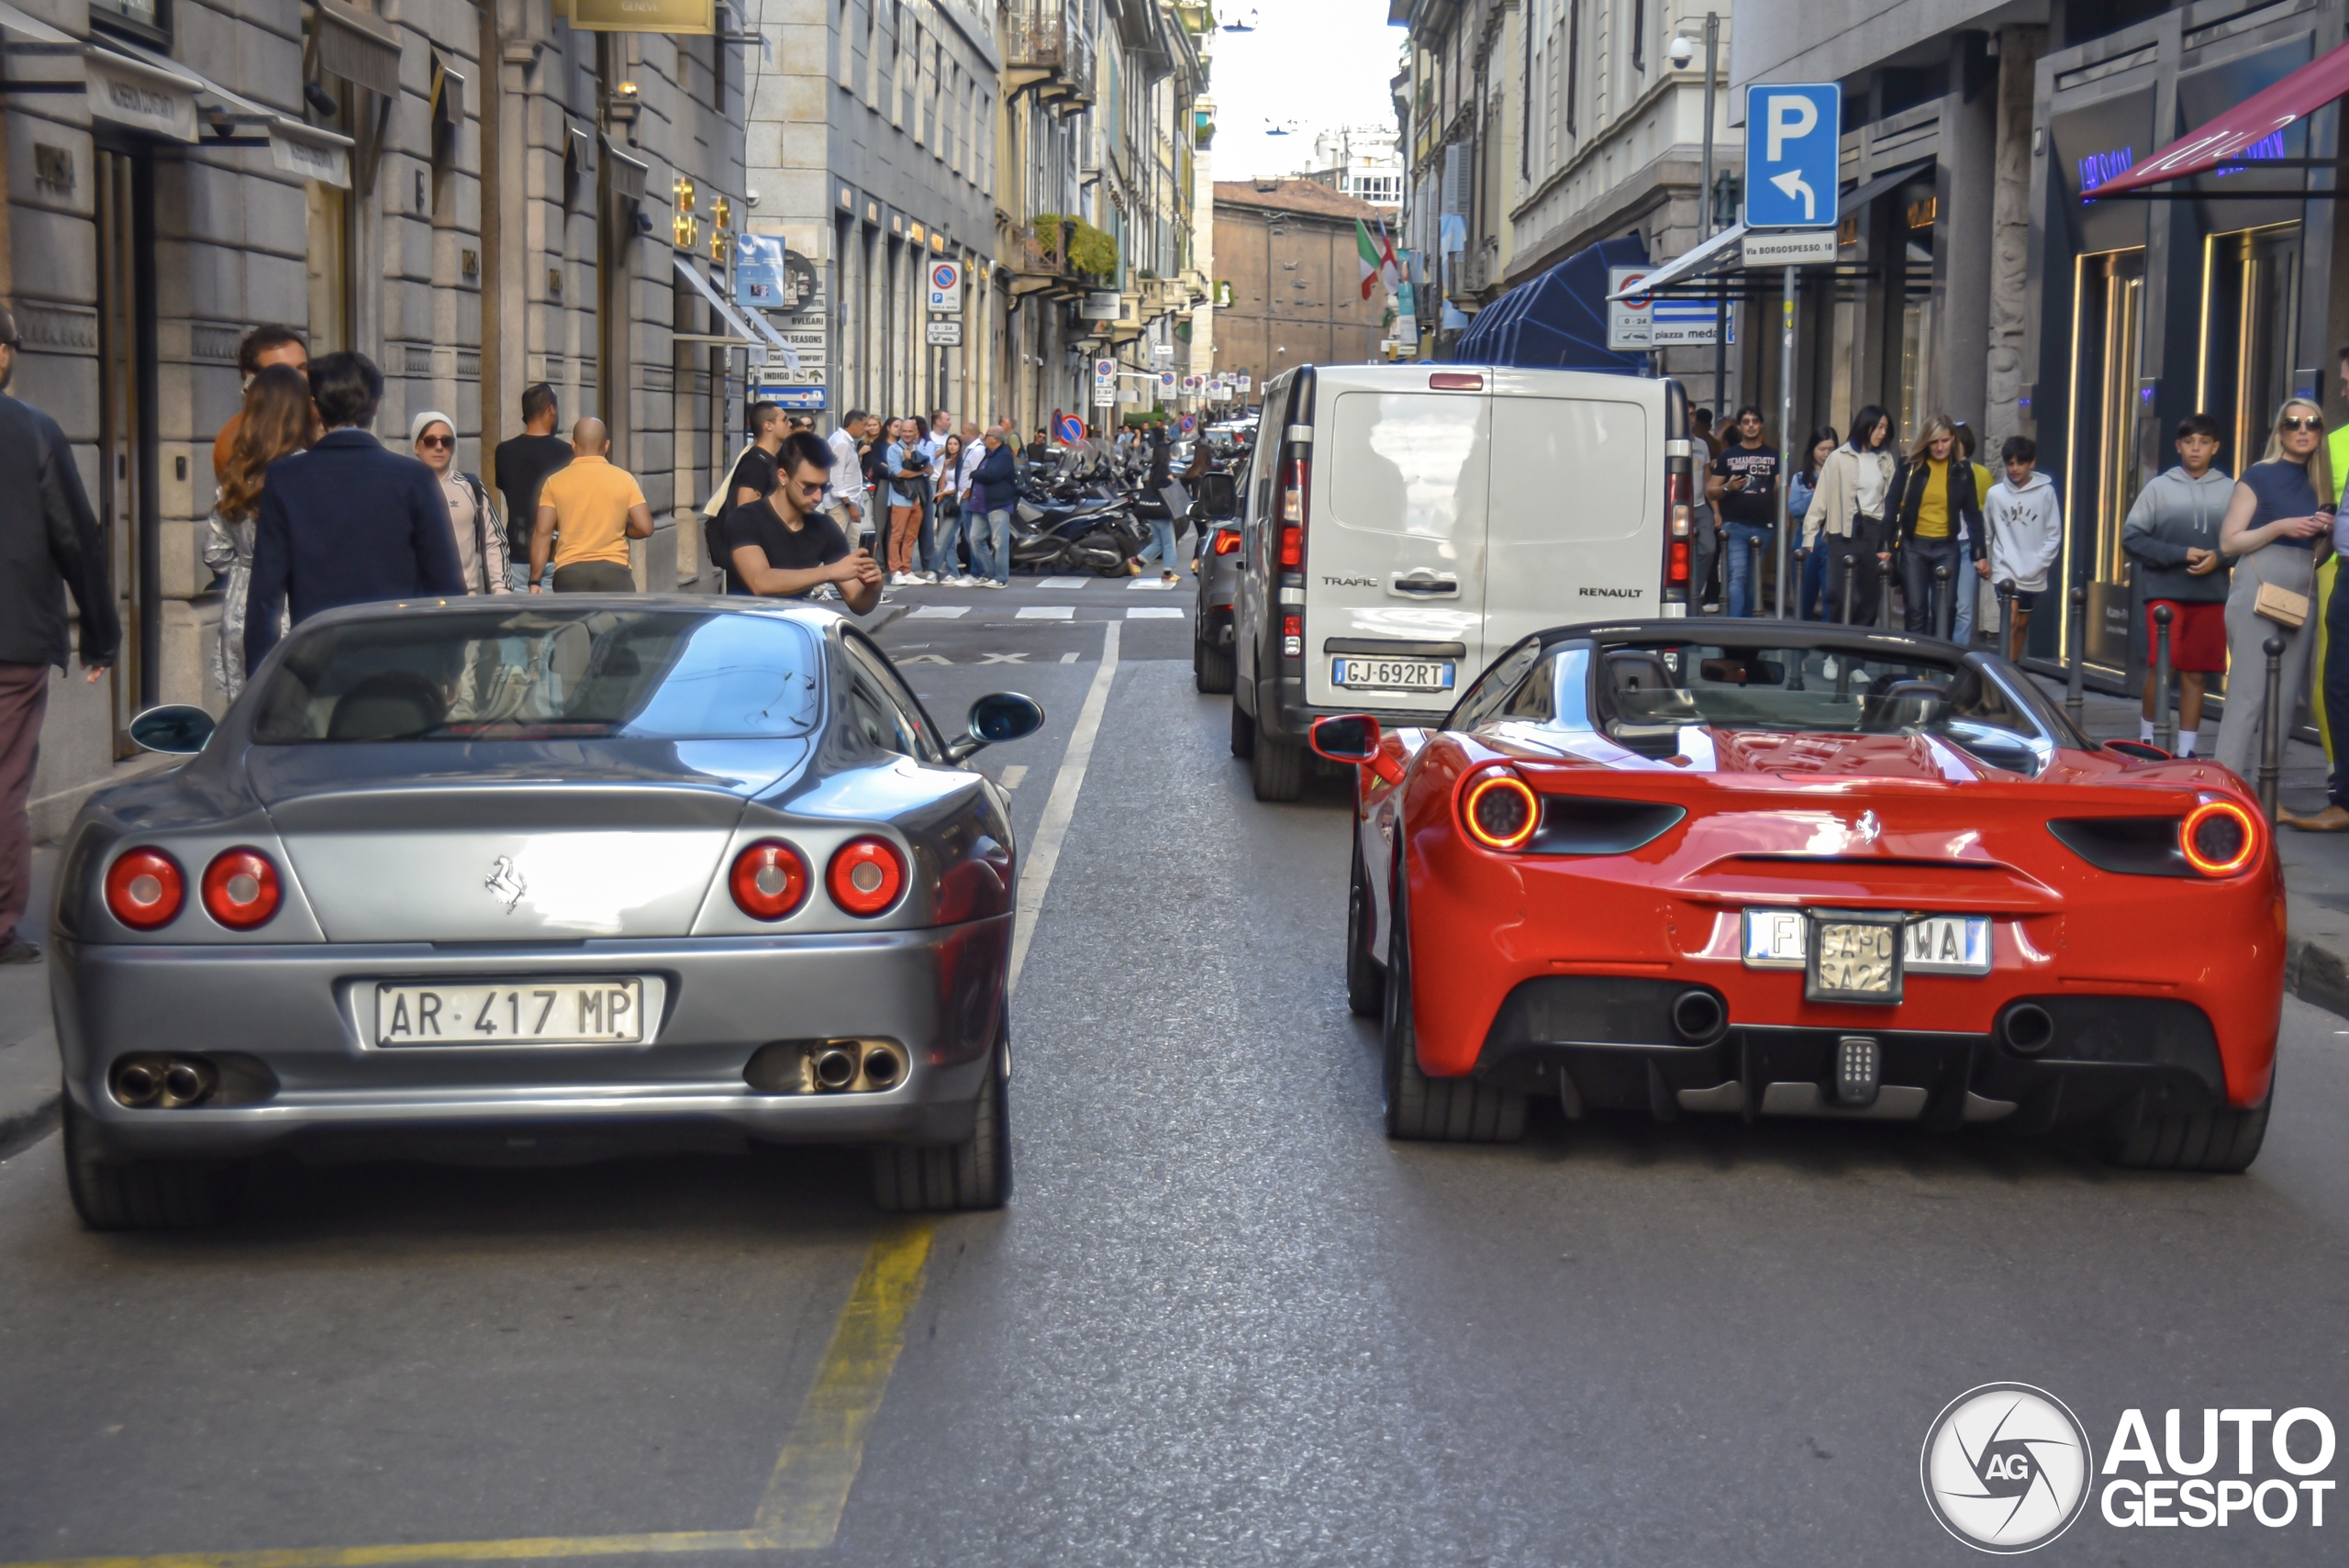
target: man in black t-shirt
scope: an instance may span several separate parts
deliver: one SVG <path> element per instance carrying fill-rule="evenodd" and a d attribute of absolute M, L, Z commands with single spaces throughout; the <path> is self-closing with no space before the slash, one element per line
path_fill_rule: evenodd
<path fill-rule="evenodd" d="M 788 476 L 763 498 L 732 509 L 724 519 L 723 531 L 729 549 L 730 575 L 746 592 L 762 596 L 800 597 L 823 583 L 834 584 L 850 612 L 868 615 L 880 603 L 884 573 L 867 550 L 852 548 L 833 520 L 819 510 L 833 457 L 829 444 L 803 431 L 785 437 L 776 459 L 778 469 Z"/>
<path fill-rule="evenodd" d="M 526 585 L 530 538 L 537 513 L 539 490 L 548 475 L 570 463 L 573 454 L 572 442 L 554 433 L 559 425 L 559 407 L 553 388 L 543 381 L 527 387 L 520 401 L 526 433 L 499 443 L 493 453 L 493 476 L 506 504 L 509 570 L 518 578 L 517 592 Z"/>
<path fill-rule="evenodd" d="M 1778 452 L 1763 443 L 1763 414 L 1752 405 L 1740 409 L 1733 428 L 1737 438 L 1710 461 L 1706 496 L 1718 508 L 1726 526 L 1727 613 L 1733 617 L 1759 614 L 1759 582 L 1753 577 L 1753 554 L 1758 541 L 1766 556 L 1778 510 Z"/>
<path fill-rule="evenodd" d="M 763 500 L 777 484 L 776 457 L 789 428 L 783 410 L 775 402 L 764 401 L 752 405 L 747 414 L 752 439 L 740 453 L 724 485 L 721 500 L 705 518 L 705 543 L 708 561 L 726 571 L 725 593 L 748 594 L 732 575 L 722 526 L 724 517 L 733 509 Z"/>

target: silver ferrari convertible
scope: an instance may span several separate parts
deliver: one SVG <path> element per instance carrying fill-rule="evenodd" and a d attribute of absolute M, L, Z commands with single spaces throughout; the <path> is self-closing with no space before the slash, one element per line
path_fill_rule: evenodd
<path fill-rule="evenodd" d="M 569 595 L 359 606 L 308 620 L 274 651 L 217 727 L 201 708 L 156 708 L 132 727 L 140 743 L 191 761 L 93 797 L 72 828 L 55 906 L 52 995 L 66 1090 L 64 1142 L 72 1199 L 86 1224 L 106 1229 L 210 1223 L 231 1211 L 248 1158 L 274 1149 L 309 1159 L 546 1160 L 760 1140 L 870 1144 L 875 1200 L 888 1209 L 997 1207 L 1008 1193 L 1007 968 L 1014 922 L 1015 845 L 1003 792 L 966 762 L 982 746 L 1033 733 L 1044 716 L 1029 697 L 1001 693 L 974 703 L 963 735 L 941 735 L 885 656 L 849 620 L 827 610 L 741 600 Z"/>

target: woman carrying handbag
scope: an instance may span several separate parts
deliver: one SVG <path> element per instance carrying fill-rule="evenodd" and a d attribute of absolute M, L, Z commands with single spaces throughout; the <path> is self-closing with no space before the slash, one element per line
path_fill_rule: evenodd
<path fill-rule="evenodd" d="M 2301 697 L 2315 638 L 2311 624 L 2314 570 L 2321 551 L 2329 551 L 2332 507 L 2321 498 L 2332 495 L 2321 409 L 2309 399 L 2292 398 L 2280 408 L 2262 461 L 2243 470 L 2221 528 L 2220 552 L 2235 562 L 2225 614 L 2229 648 L 2228 697 L 2213 756 L 2244 778 L 2253 778 L 2264 750 L 2265 643 L 2272 634 L 2284 637 L 2277 713 L 2288 727 Z"/>

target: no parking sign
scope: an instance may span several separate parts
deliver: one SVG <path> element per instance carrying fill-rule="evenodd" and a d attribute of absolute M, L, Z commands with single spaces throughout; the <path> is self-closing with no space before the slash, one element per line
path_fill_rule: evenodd
<path fill-rule="evenodd" d="M 1074 415 L 1063 415 L 1055 426 L 1055 432 L 1059 440 L 1064 444 L 1074 445 L 1084 438 L 1084 425 L 1082 420 Z"/>
<path fill-rule="evenodd" d="M 955 312 L 962 308 L 962 284 L 960 263 L 952 261 L 936 261 L 930 263 L 928 269 L 928 309 L 933 312 Z"/>

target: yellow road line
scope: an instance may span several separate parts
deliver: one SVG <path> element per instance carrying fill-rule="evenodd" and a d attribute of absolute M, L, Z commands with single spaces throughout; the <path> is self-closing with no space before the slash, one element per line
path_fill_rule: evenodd
<path fill-rule="evenodd" d="M 906 1322 L 919 1296 L 931 1232 L 917 1224 L 883 1235 L 869 1252 L 816 1378 L 796 1417 L 750 1529 L 388 1544 L 351 1547 L 84 1557 L 0 1564 L 0 1568 L 380 1568 L 396 1564 L 483 1562 L 521 1560 L 821 1549 L 830 1546 L 862 1461 L 863 1444 L 904 1343 Z"/>

